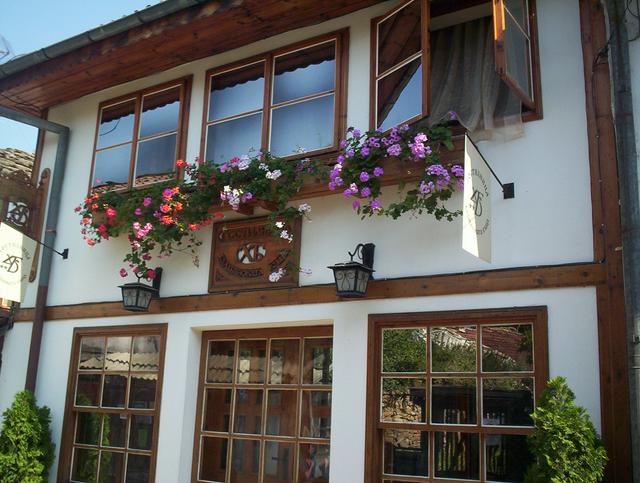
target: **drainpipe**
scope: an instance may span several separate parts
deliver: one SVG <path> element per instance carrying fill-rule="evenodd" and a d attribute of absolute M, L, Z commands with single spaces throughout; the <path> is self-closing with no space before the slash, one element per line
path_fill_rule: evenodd
<path fill-rule="evenodd" d="M 66 163 L 70 131 L 68 127 L 27 114 L 0 106 L 0 116 L 41 129 L 58 134 L 58 142 L 48 203 L 45 229 L 44 244 L 50 247 L 55 247 L 56 231 L 59 215 L 59 209 L 62 186 Z M 31 392 L 35 392 L 37 374 L 48 290 L 53 252 L 46 248 L 42 253 L 33 325 L 30 346 L 25 388 Z"/>
<path fill-rule="evenodd" d="M 629 364 L 630 408 L 633 479 L 634 483 L 640 483 L 640 191 L 639 166 L 635 140 L 629 54 L 629 40 L 625 22 L 626 0 L 605 0 L 610 34 L 609 50 L 610 56 L 614 118 L 616 136 L 622 233 L 625 306 L 627 321 L 627 340 L 630 357 Z"/>

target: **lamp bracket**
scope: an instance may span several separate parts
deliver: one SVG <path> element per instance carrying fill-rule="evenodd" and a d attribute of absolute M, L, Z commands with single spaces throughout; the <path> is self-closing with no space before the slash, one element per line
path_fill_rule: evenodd
<path fill-rule="evenodd" d="M 365 244 L 358 244 L 355 248 L 353 252 L 348 252 L 351 258 L 351 261 L 353 261 L 356 255 L 362 262 L 362 264 L 369 268 L 373 268 L 375 244 L 371 243 L 367 243 Z"/>

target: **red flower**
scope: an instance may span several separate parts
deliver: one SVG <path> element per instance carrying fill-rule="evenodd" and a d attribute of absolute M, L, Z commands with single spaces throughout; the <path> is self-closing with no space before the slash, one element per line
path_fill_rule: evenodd
<path fill-rule="evenodd" d="M 191 230 L 198 230 L 200 226 L 196 223 L 191 223 L 193 224 L 189 224 L 188 227 Z"/>
<path fill-rule="evenodd" d="M 181 168 L 185 166 L 187 164 L 182 159 L 178 159 L 176 162 L 176 166 L 179 168 Z"/>
<path fill-rule="evenodd" d="M 94 210 L 99 208 L 99 205 L 94 203 L 94 204 L 91 205 L 91 209 Z"/>
<path fill-rule="evenodd" d="M 176 202 L 174 207 L 176 211 L 179 211 L 183 209 L 183 206 L 181 202 Z"/>
<path fill-rule="evenodd" d="M 166 215 L 161 217 L 161 223 L 167 225 L 173 224 L 174 220 L 172 217 Z"/>
<path fill-rule="evenodd" d="M 150 280 L 152 280 L 156 278 L 156 274 L 155 270 L 151 269 L 148 269 L 146 273 L 146 278 Z"/>
<path fill-rule="evenodd" d="M 166 204 L 162 204 L 164 205 L 160 205 L 160 211 L 164 213 L 167 213 L 171 211 L 171 209 L 170 205 Z"/>
<path fill-rule="evenodd" d="M 224 214 L 221 212 L 219 211 L 214 214 L 214 216 L 215 218 L 220 219 L 224 218 Z"/>
<path fill-rule="evenodd" d="M 107 232 L 107 228 L 106 225 L 102 224 L 100 224 L 98 228 L 98 231 L 102 234 L 103 234 Z"/>
<path fill-rule="evenodd" d="M 121 268 L 119 272 L 121 277 L 123 277 L 123 278 L 127 276 L 127 272 L 125 268 Z"/>

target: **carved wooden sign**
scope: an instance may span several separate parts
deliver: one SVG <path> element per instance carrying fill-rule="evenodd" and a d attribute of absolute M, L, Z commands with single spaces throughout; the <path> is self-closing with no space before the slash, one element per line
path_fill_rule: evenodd
<path fill-rule="evenodd" d="M 276 238 L 268 227 L 268 220 L 264 217 L 253 219 L 214 224 L 209 287 L 209 292 L 263 288 L 288 287 L 298 287 L 298 273 L 289 269 L 277 283 L 269 281 L 269 275 L 281 268 L 286 269 L 289 263 L 299 265 L 301 223 L 299 219 L 291 226 L 284 227 L 294 236 L 292 242 L 282 238 Z"/>

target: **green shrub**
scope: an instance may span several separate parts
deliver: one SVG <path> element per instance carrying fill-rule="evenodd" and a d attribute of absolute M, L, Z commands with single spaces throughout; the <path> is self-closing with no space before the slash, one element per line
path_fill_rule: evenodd
<path fill-rule="evenodd" d="M 4 412 L 0 439 L 0 483 L 41 483 L 47 481 L 48 473 L 54 458 L 54 445 L 51 440 L 50 423 L 50 411 L 48 407 L 37 407 L 34 395 L 28 391 L 22 391 L 16 394 L 15 399 L 11 407 Z"/>
<path fill-rule="evenodd" d="M 535 462 L 528 468 L 524 482 L 531 483 L 552 482 L 556 483 L 575 482 L 591 483 L 600 481 L 603 477 L 607 456 L 606 451 L 585 409 L 575 404 L 575 396 L 562 377 L 556 377 L 549 382 L 546 390 L 542 393 L 540 403 L 532 415 L 535 426 L 534 433 L 527 439 Z"/>

